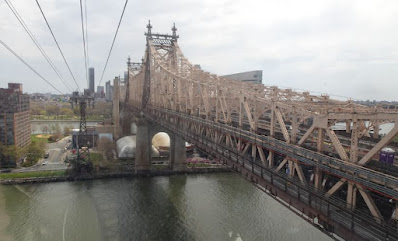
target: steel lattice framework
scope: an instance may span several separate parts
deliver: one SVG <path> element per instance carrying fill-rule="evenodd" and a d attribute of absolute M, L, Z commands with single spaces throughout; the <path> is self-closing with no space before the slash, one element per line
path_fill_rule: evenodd
<path fill-rule="evenodd" d="M 333 99 L 326 95 L 313 95 L 308 92 L 297 92 L 290 89 L 281 89 L 277 87 L 237 81 L 218 76 L 202 70 L 191 64 L 183 54 L 178 44 L 177 29 L 173 26 L 171 35 L 152 33 L 152 25 L 148 23 L 146 36 L 147 46 L 142 66 L 134 71 L 130 71 L 125 100 L 131 108 L 141 111 L 151 119 L 177 125 L 177 119 L 181 127 L 193 134 L 201 135 L 240 155 L 247 156 L 263 167 L 274 172 L 288 172 L 288 176 L 295 177 L 303 185 L 308 185 L 312 181 L 314 188 L 323 194 L 325 198 L 329 198 L 341 188 L 346 188 L 346 209 L 355 210 L 358 192 L 377 223 L 383 223 L 383 218 L 370 193 L 375 192 L 398 201 L 398 177 L 366 167 L 368 163 L 375 159 L 382 148 L 388 146 L 398 132 L 398 110 L 379 106 L 371 107 L 357 104 L 350 100 L 344 101 Z M 379 126 L 384 123 L 393 123 L 393 129 L 383 137 L 379 137 Z M 338 134 L 331 128 L 338 122 L 346 124 L 346 134 Z M 327 189 L 321 181 L 330 176 L 339 177 L 333 186 Z M 308 180 L 303 173 L 304 165 L 313 167 L 314 176 L 313 180 Z M 368 133 L 373 130 L 372 136 Z"/>

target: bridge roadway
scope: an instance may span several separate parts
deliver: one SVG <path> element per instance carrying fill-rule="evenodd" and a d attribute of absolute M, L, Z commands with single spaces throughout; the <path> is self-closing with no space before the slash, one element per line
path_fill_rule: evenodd
<path fill-rule="evenodd" d="M 318 218 L 317 222 L 321 224 L 329 231 L 347 239 L 387 240 L 398 240 L 398 234 L 392 226 L 384 222 L 374 222 L 374 217 L 358 210 L 347 209 L 345 202 L 338 198 L 324 196 L 325 192 L 316 190 L 311 186 L 302 184 L 296 177 L 291 177 L 283 173 L 277 172 L 246 155 L 243 155 L 230 147 L 222 143 L 218 143 L 204 135 L 199 134 L 183 125 L 183 121 L 192 123 L 221 132 L 236 136 L 256 145 L 294 158 L 304 163 L 318 167 L 324 171 L 351 180 L 377 192 L 394 197 L 398 197 L 398 191 L 393 188 L 398 186 L 398 179 L 361 166 L 355 165 L 318 153 L 266 136 L 255 134 L 251 132 L 223 124 L 213 122 L 199 117 L 173 111 L 160 109 L 149 109 L 144 114 L 147 119 L 182 137 L 202 149 L 219 158 L 243 173 L 245 171 L 251 174 L 251 179 L 258 183 L 265 182 L 264 188 L 269 189 L 272 194 L 289 203 L 288 207 L 293 208 L 298 212 L 305 214 L 313 221 L 315 216 Z M 138 113 L 138 109 L 130 106 L 128 107 Z"/>

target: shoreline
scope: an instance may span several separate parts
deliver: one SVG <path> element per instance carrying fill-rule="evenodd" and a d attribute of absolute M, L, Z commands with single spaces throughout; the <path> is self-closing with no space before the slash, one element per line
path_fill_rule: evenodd
<path fill-rule="evenodd" d="M 169 176 L 175 175 L 196 174 L 210 173 L 233 172 L 232 168 L 226 167 L 219 167 L 215 168 L 199 168 L 189 169 L 185 171 L 162 170 L 158 170 L 140 173 L 127 172 L 111 173 L 101 173 L 89 175 L 75 177 L 63 176 L 35 177 L 29 178 L 22 178 L 6 179 L 0 180 L 0 184 L 3 185 L 31 184 L 36 183 L 44 183 L 59 182 L 72 181 L 91 180 L 100 179 L 119 178 L 132 177 L 130 178 L 141 177 Z"/>
<path fill-rule="evenodd" d="M 33 121 L 34 123 L 43 122 L 74 122 L 79 123 L 80 121 L 79 119 L 75 120 L 65 120 L 57 119 L 53 120 L 43 119 L 33 119 L 35 120 L 30 120 L 31 124 Z M 87 122 L 101 122 L 104 120 L 87 120 Z"/>

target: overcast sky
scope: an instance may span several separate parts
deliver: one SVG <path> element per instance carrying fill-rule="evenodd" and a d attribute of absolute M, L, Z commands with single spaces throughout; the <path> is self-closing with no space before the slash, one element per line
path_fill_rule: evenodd
<path fill-rule="evenodd" d="M 130 0 L 128 4 L 110 60 L 101 85 L 106 81 L 123 74 L 126 69 L 126 61 L 129 54 L 133 61 L 139 61 L 144 54 L 146 25 L 149 18 L 153 25 L 153 32 L 169 33 L 174 21 L 178 30 L 180 47 L 191 63 L 201 65 L 202 69 L 220 75 L 252 70 L 263 70 L 263 84 L 292 88 L 296 90 L 308 90 L 315 94 L 327 93 L 333 96 L 351 97 L 355 99 L 398 100 L 398 0 L 353 1 L 287 0 L 283 1 L 251 0 L 231 0 L 227 1 L 211 0 L 190 0 L 146 1 Z M 50 24 L 81 88 L 87 88 L 85 73 L 79 1 L 65 0 L 39 0 Z M 96 86 L 99 81 L 125 0 L 87 0 L 89 53 L 89 66 L 95 68 Z M 0 0 L 0 38 L 20 55 L 41 74 L 63 92 L 69 92 L 49 66 L 12 13 L 5 2 Z M 59 53 L 34 0 L 8 0 L 11 1 L 70 86 L 76 87 Z M 56 92 L 4 48 L 0 44 L 0 87 L 6 87 L 8 82 L 23 82 L 25 92 Z"/>

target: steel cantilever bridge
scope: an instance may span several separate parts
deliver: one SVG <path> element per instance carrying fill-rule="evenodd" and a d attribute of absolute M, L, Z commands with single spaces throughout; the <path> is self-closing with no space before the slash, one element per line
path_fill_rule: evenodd
<path fill-rule="evenodd" d="M 392 140 L 398 133 L 398 109 L 384 106 L 368 107 L 349 101 L 334 100 L 327 95 L 316 96 L 306 92 L 301 93 L 272 86 L 237 81 L 211 74 L 191 64 L 183 54 L 178 44 L 177 29 L 173 25 L 172 34 L 152 33 L 152 25 L 148 22 L 146 36 L 146 49 L 142 63 L 132 63 L 128 60 L 128 80 L 120 84 L 116 91 L 120 98 L 120 107 L 125 123 L 134 120 L 137 124 L 136 172 L 144 172 L 150 169 L 151 161 L 150 140 L 155 130 L 164 130 L 171 134 L 171 164 L 175 170 L 185 170 L 185 141 L 192 143 L 198 148 L 221 160 L 263 189 L 297 213 L 320 227 L 329 234 L 335 234 L 347 240 L 398 240 L 397 225 L 393 212 L 398 213 L 397 203 L 398 197 L 398 176 L 384 167 L 377 168 L 369 164 L 376 161 L 381 149 L 392 144 Z M 381 138 L 379 134 L 379 126 L 384 123 L 392 123 L 393 127 L 391 131 Z M 337 123 L 344 123 L 346 130 L 339 132 L 331 128 Z M 127 132 L 122 123 L 122 131 Z"/>

